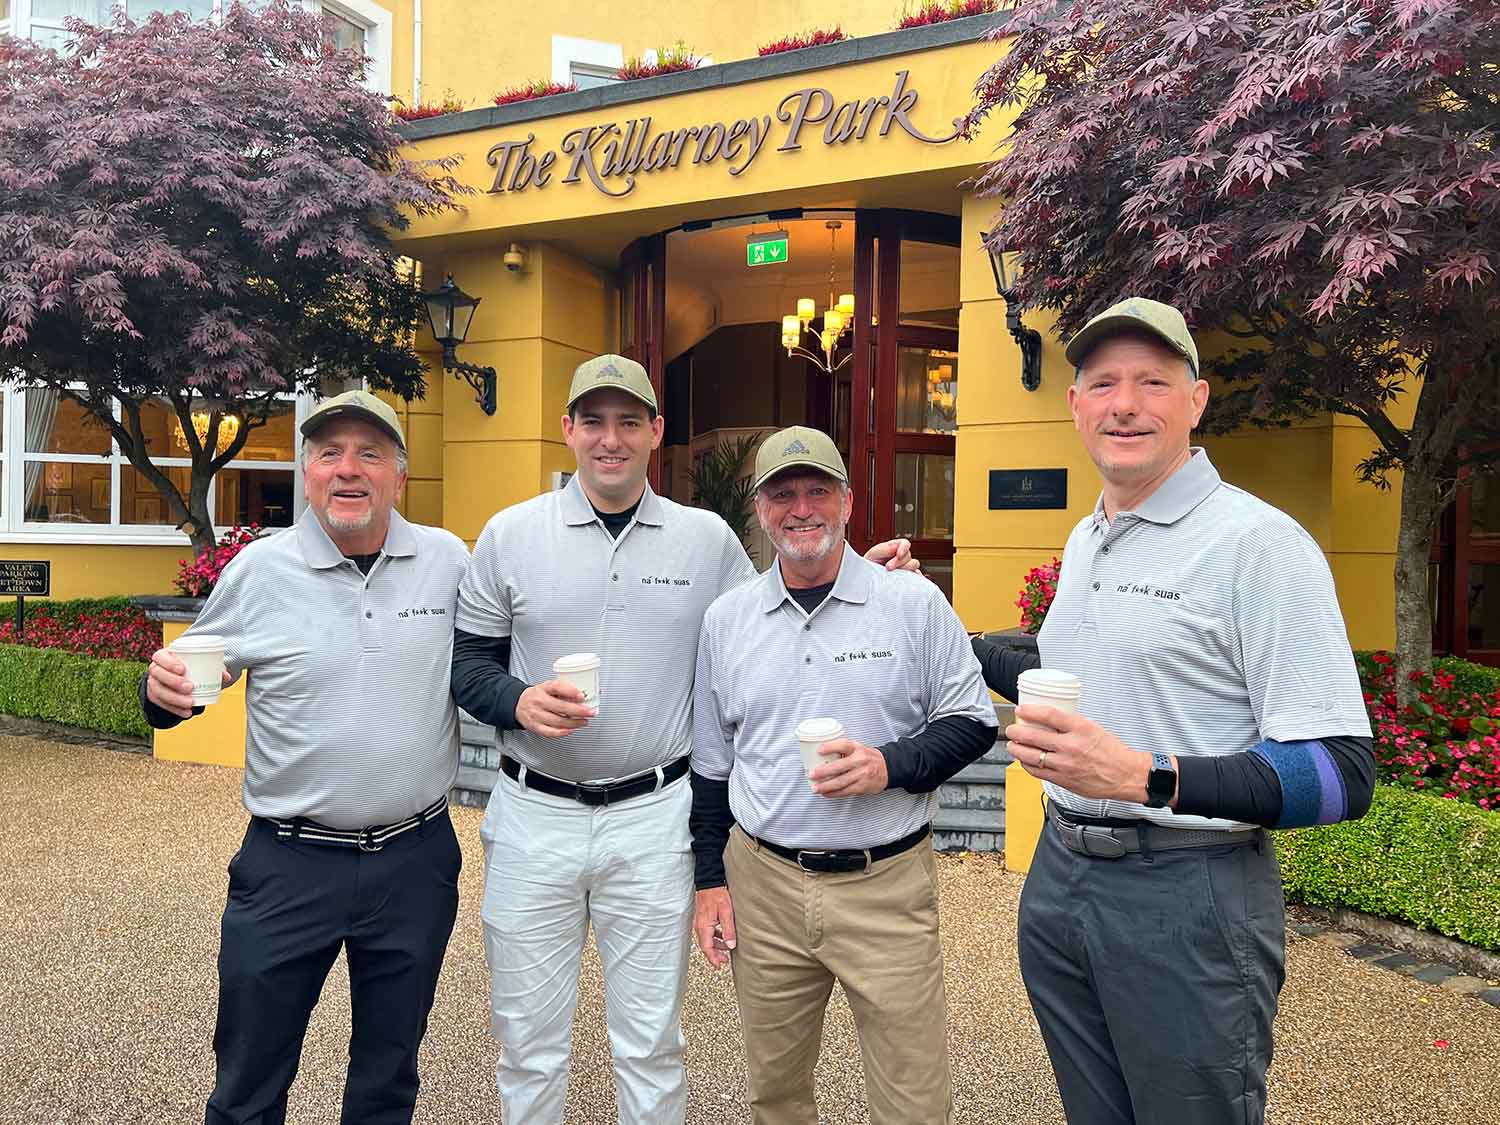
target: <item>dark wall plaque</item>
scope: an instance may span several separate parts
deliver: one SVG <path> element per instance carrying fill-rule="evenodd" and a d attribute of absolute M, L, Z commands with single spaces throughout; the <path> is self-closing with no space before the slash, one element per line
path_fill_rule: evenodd
<path fill-rule="evenodd" d="M 1067 469 L 1027 469 L 1011 470 L 993 469 L 989 471 L 989 509 L 1065 509 L 1067 505 Z"/>
<path fill-rule="evenodd" d="M 0 596 L 46 597 L 50 595 L 50 561 L 20 561 L 0 560 Z"/>

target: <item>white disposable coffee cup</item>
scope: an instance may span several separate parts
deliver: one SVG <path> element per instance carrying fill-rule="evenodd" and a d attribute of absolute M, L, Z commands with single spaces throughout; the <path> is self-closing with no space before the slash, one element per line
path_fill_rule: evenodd
<path fill-rule="evenodd" d="M 225 643 L 223 637 L 210 634 L 186 634 L 169 644 L 169 649 L 183 661 L 187 668 L 186 675 L 193 681 L 192 700 L 195 706 L 214 703 L 220 698 L 225 668 Z"/>
<path fill-rule="evenodd" d="M 824 743 L 845 737 L 845 731 L 841 721 L 831 718 L 816 718 L 806 720 L 798 724 L 796 732 L 805 774 L 811 784 L 811 772 L 818 766 L 826 763 L 828 759 L 823 757 L 819 752 Z"/>
<path fill-rule="evenodd" d="M 585 705 L 597 708 L 599 700 L 599 679 L 600 657 L 594 653 L 574 653 L 559 658 L 554 662 L 553 670 L 557 678 L 573 685 L 583 694 Z"/>
<path fill-rule="evenodd" d="M 1019 675 L 1017 685 L 1018 705 L 1045 705 L 1070 713 L 1077 713 L 1082 687 L 1081 679 L 1073 674 L 1053 669 L 1038 669 L 1027 669 Z"/>

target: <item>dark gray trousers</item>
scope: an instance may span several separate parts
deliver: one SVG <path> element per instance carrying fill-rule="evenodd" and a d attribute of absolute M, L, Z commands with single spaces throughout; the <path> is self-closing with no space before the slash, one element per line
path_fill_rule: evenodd
<path fill-rule="evenodd" d="M 1023 892 L 1019 917 L 1019 953 L 1023 979 L 1044 1037 L 1069 1125 L 1259 1125 L 1264 1119 L 1266 1073 L 1272 1057 L 1272 1025 L 1284 976 L 1284 908 L 1280 876 L 1271 843 L 1193 848 L 1103 860 L 1068 851 L 1049 822 L 1044 828 Z"/>

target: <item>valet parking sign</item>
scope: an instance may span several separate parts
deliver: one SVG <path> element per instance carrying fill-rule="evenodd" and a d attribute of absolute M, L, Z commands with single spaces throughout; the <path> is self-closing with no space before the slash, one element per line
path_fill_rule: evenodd
<path fill-rule="evenodd" d="M 584 126 L 565 134 L 556 150 L 537 150 L 535 134 L 493 145 L 486 157 L 496 172 L 489 193 L 515 193 L 548 187 L 556 177 L 561 184 L 589 183 L 605 196 L 622 197 L 633 192 L 640 176 L 674 170 L 685 161 L 695 165 L 723 163 L 733 177 L 741 175 L 758 160 L 774 132 L 780 143 L 773 151 L 778 154 L 794 152 L 819 139 L 826 146 L 864 142 L 871 132 L 884 139 L 894 127 L 925 144 L 946 144 L 960 137 L 962 118 L 952 120 L 952 131 L 942 136 L 927 135 L 910 119 L 918 101 L 918 91 L 908 84 L 909 70 L 900 70 L 891 94 L 839 101 L 829 89 L 812 86 L 784 96 L 771 115 L 657 130 L 651 116 Z"/>

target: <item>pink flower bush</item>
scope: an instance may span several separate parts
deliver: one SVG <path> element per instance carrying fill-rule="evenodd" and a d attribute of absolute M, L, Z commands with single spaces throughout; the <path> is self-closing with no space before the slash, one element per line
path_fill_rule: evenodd
<path fill-rule="evenodd" d="M 1060 567 L 1060 560 L 1054 557 L 1049 563 L 1031 570 L 1025 577 L 1022 589 L 1016 604 L 1021 611 L 1020 626 L 1025 633 L 1034 634 L 1038 632 L 1055 595 Z"/>
<path fill-rule="evenodd" d="M 257 523 L 246 527 L 234 526 L 223 534 L 214 548 L 190 560 L 186 559 L 180 560 L 181 569 L 174 582 L 183 595 L 194 597 L 206 597 L 210 594 L 226 566 L 245 546 L 259 536 L 261 529 Z"/>
<path fill-rule="evenodd" d="M 18 642 L 13 619 L 0 624 L 0 644 L 19 644 L 34 648 L 54 648 L 99 658 L 149 661 L 151 654 L 163 644 L 161 624 L 148 620 L 143 611 L 134 608 L 107 610 L 55 616 L 50 606 L 41 605 L 28 609 L 24 633 Z"/>
<path fill-rule="evenodd" d="M 1486 809 L 1500 810 L 1500 691 L 1463 693 L 1455 688 L 1453 675 L 1442 671 L 1414 674 L 1411 680 L 1419 686 L 1418 700 L 1403 710 L 1397 703 L 1393 657 L 1384 651 L 1358 655 L 1357 662 L 1373 732 L 1378 780 L 1405 788 L 1436 793 L 1447 799 L 1465 801 Z"/>

